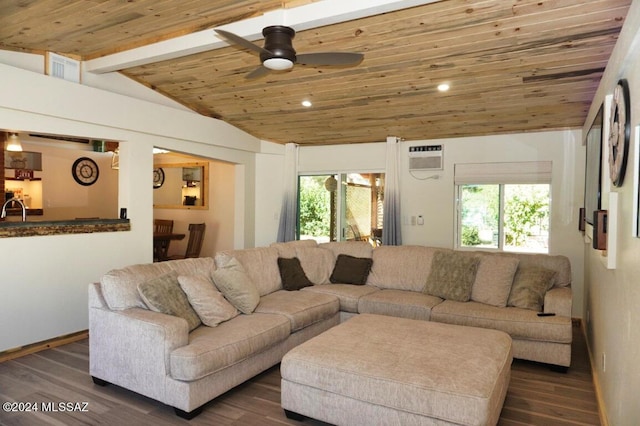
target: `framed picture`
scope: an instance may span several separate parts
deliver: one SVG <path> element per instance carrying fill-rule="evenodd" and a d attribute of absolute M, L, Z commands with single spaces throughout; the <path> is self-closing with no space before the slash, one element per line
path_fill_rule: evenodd
<path fill-rule="evenodd" d="M 585 193 L 584 197 L 585 215 L 585 222 L 591 225 L 594 225 L 594 212 L 601 209 L 601 196 L 602 188 L 601 173 L 602 157 L 603 135 L 603 107 L 601 106 L 586 136 L 586 156 L 585 179 Z"/>

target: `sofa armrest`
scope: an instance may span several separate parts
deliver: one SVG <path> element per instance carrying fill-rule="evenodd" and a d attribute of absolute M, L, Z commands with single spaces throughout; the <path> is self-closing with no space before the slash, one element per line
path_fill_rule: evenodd
<path fill-rule="evenodd" d="M 572 314 L 572 291 L 570 287 L 554 287 L 546 293 L 544 300 L 544 312 L 554 313 L 559 316 L 563 316 L 571 318 Z"/>
<path fill-rule="evenodd" d="M 90 362 L 90 375 L 127 388 L 159 400 L 164 400 L 165 378 L 170 375 L 170 355 L 174 349 L 188 344 L 189 334 L 187 323 L 184 319 L 139 308 L 133 308 L 117 311 L 91 306 L 89 310 Z"/>

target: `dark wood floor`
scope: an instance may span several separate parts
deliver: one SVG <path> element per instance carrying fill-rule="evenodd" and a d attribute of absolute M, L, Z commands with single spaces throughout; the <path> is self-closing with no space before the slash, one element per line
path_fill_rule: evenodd
<path fill-rule="evenodd" d="M 116 386 L 99 387 L 93 384 L 88 373 L 88 341 L 84 340 L 44 351 L 0 364 L 0 402 L 48 403 L 53 402 L 87 403 L 86 412 L 10 413 L 0 410 L 0 425 L 147 425 L 158 426 L 182 424 L 187 425 L 295 425 L 318 426 L 321 422 L 307 420 L 303 423 L 287 420 L 280 407 L 280 376 L 278 365 L 206 405 L 202 414 L 189 422 L 178 418 L 171 408 Z M 574 327 L 574 337 L 572 366 L 567 374 L 552 372 L 548 366 L 516 360 L 512 367 L 512 376 L 499 425 L 600 425 L 599 416 L 584 337 L 578 327 Z"/>

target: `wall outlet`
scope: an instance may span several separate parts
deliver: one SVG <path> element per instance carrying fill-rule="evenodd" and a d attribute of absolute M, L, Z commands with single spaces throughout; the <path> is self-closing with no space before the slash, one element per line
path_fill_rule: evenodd
<path fill-rule="evenodd" d="M 606 370 L 606 355 L 603 351 L 602 356 L 602 361 L 601 359 L 602 365 L 602 372 L 604 373 Z"/>
<path fill-rule="evenodd" d="M 417 225 L 421 225 L 420 226 L 424 225 L 424 219 L 422 215 L 418 215 L 417 218 Z"/>

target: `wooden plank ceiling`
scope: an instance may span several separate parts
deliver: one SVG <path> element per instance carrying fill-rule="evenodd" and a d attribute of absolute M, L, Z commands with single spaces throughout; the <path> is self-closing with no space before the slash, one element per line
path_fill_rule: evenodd
<path fill-rule="evenodd" d="M 445 0 L 435 3 L 299 32 L 293 41 L 297 52 L 352 51 L 365 53 L 363 63 L 352 68 L 295 66 L 292 70 L 249 81 L 243 77 L 260 64 L 258 57 L 234 46 L 123 70 L 124 74 L 204 115 L 219 118 L 261 139 L 281 143 L 294 142 L 305 145 L 384 141 L 389 134 L 412 140 L 573 128 L 581 127 L 632 0 Z M 309 0 L 244 0 L 240 1 L 206 0 L 26 0 L 0 3 L 0 48 L 32 52 L 52 51 L 86 60 L 251 17 L 282 7 L 289 8 L 313 2 Z M 441 94 L 435 87 L 442 82 L 450 83 L 451 89 Z M 309 109 L 300 105 L 305 98 L 314 103 Z"/>

